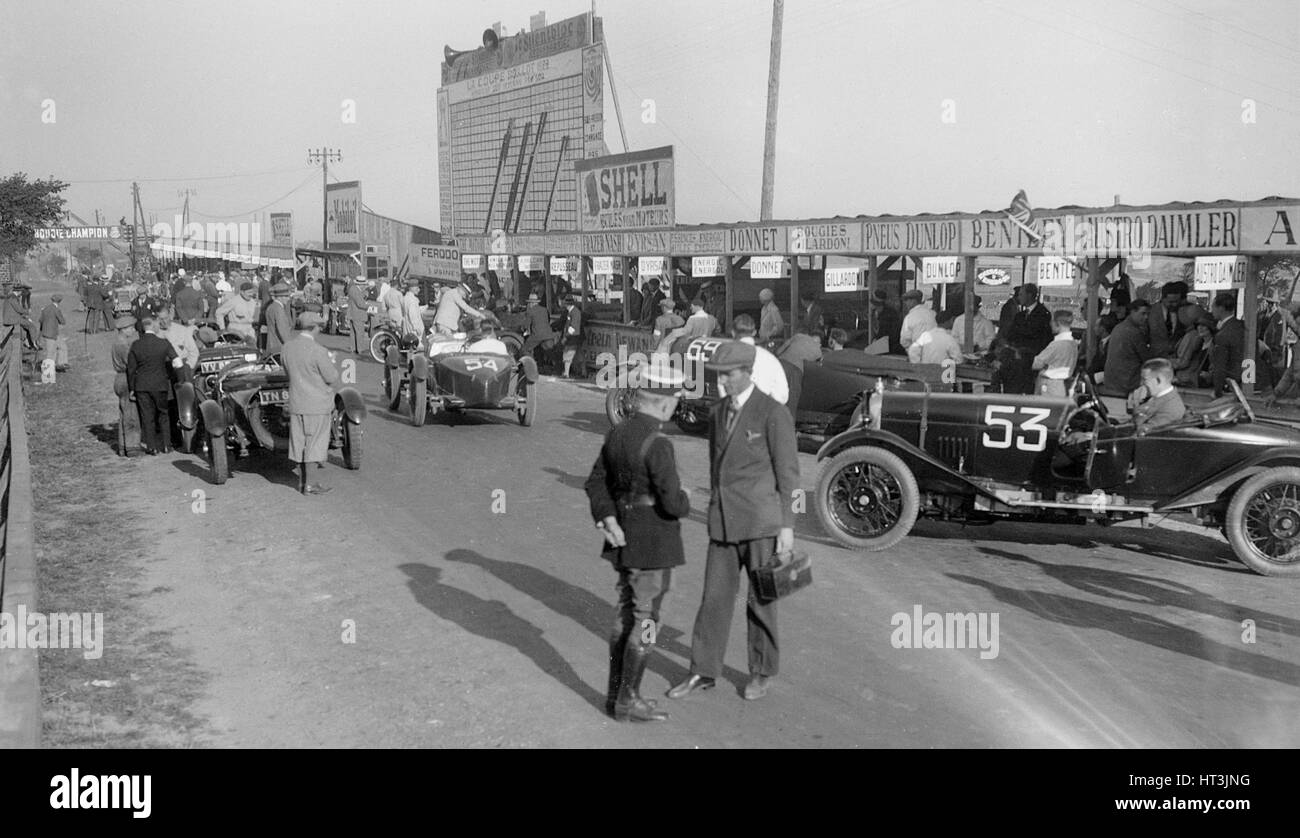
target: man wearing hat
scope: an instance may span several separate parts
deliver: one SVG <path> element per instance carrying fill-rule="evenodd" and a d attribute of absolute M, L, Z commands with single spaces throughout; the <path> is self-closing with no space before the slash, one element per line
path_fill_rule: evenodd
<path fill-rule="evenodd" d="M 299 489 L 302 494 L 320 494 L 329 491 L 330 487 L 308 483 L 310 463 L 323 464 L 328 456 L 331 414 L 334 407 L 334 393 L 340 382 L 340 375 L 325 347 L 317 342 L 316 337 L 324 319 L 318 312 L 306 311 L 297 317 L 297 334 L 286 343 L 281 352 L 283 366 L 289 378 L 288 411 L 290 426 L 289 460 L 300 465 L 300 480 Z"/>
<path fill-rule="evenodd" d="M 191 279 L 182 278 L 173 298 L 176 319 L 184 323 L 191 324 L 202 318 L 204 301 L 200 283 L 197 278 Z"/>
<path fill-rule="evenodd" d="M 681 487 L 671 440 L 662 433 L 662 426 L 675 412 L 685 376 L 667 365 L 647 364 L 635 370 L 636 413 L 609 431 L 585 485 L 593 520 L 605 539 L 602 555 L 617 570 L 618 615 L 609 639 L 609 672 L 606 711 L 619 721 L 663 721 L 669 717 L 640 695 L 641 681 L 656 644 L 664 598 L 671 587 L 672 569 L 685 563 L 679 520 L 690 514 L 690 494 Z"/>
<path fill-rule="evenodd" d="M 111 359 L 115 374 L 114 391 L 118 398 L 119 410 L 118 437 L 118 455 L 124 457 L 129 457 L 136 453 L 141 445 L 141 429 L 137 410 L 133 402 L 127 377 L 127 366 L 130 349 L 137 336 L 135 328 L 136 320 L 129 315 L 123 315 L 115 320 L 116 338 L 111 348 Z"/>
<path fill-rule="evenodd" d="M 425 328 L 420 300 L 418 295 L 420 288 L 420 281 L 412 277 L 407 279 L 405 283 L 405 293 L 402 297 L 401 306 L 401 335 L 410 336 L 423 340 Z"/>
<path fill-rule="evenodd" d="M 127 384 L 140 416 L 144 447 L 147 454 L 168 453 L 170 449 L 169 401 L 174 373 L 183 363 L 170 343 L 155 333 L 158 326 L 155 317 L 149 314 L 141 321 L 145 333 L 132 344 L 128 352 L 126 367 Z"/>
<path fill-rule="evenodd" d="M 199 367 L 199 351 L 195 336 L 195 329 L 175 320 L 171 306 L 162 306 L 157 315 L 156 333 L 171 344 L 177 356 L 183 362 L 176 369 L 176 382 L 192 381 L 194 371 Z"/>
<path fill-rule="evenodd" d="M 563 370 L 563 378 L 570 379 L 572 365 L 582 341 L 583 327 L 583 313 L 574 295 L 570 294 L 564 298 L 565 308 L 561 325 Z"/>
<path fill-rule="evenodd" d="M 50 359 L 54 361 L 56 371 L 64 371 L 68 369 L 68 356 L 66 339 L 60 335 L 60 326 L 66 323 L 65 317 L 59 305 L 62 300 L 62 294 L 54 294 L 51 298 L 51 302 L 42 310 L 39 321 L 40 330 L 45 352 L 45 359 Z"/>
<path fill-rule="evenodd" d="M 769 289 L 765 288 L 760 291 L 759 300 L 762 305 L 757 333 L 757 345 L 768 347 L 785 339 L 785 323 L 775 302 L 774 293 Z"/>
<path fill-rule="evenodd" d="M 266 336 L 266 352 L 277 355 L 293 335 L 293 326 L 287 307 L 291 292 L 290 285 L 280 280 L 271 287 L 271 302 L 267 305 L 264 316 L 267 331 Z"/>
<path fill-rule="evenodd" d="M 439 299 L 434 319 L 433 330 L 439 334 L 452 334 L 459 331 L 460 321 L 463 314 L 480 321 L 487 318 L 487 313 L 476 309 L 470 302 L 478 286 L 476 282 L 468 276 L 462 276 L 460 283 L 455 287 L 445 289 Z"/>
<path fill-rule="evenodd" d="M 757 348 L 744 342 L 723 343 L 704 367 L 716 372 L 729 395 L 711 409 L 709 430 L 711 494 L 708 515 L 709 544 L 706 561 L 703 598 L 693 630 L 690 676 L 667 693 L 672 698 L 683 698 L 695 691 L 711 688 L 721 674 L 742 569 L 750 575 L 747 610 L 749 681 L 744 690 L 745 700 L 756 700 L 767 694 L 770 679 L 779 673 L 779 658 L 776 603 L 759 601 L 754 592 L 753 571 L 780 562 L 780 555 L 793 551 L 793 498 L 800 487 L 795 431 L 790 412 L 753 385 L 752 376 Z"/>
<path fill-rule="evenodd" d="M 3 325 L 11 327 L 18 326 L 22 328 L 26 337 L 26 342 L 29 347 L 35 349 L 40 349 L 41 345 L 37 340 L 37 332 L 35 324 L 30 319 L 29 310 L 23 303 L 19 293 L 16 289 L 9 292 L 5 299 L 3 313 Z"/>
<path fill-rule="evenodd" d="M 910 289 L 902 295 L 902 299 L 905 312 L 899 334 L 899 344 L 905 351 L 923 334 L 935 328 L 937 324 L 935 313 L 929 306 L 924 305 L 924 293 L 917 289 Z"/>
<path fill-rule="evenodd" d="M 672 300 L 665 299 L 660 301 L 661 313 L 654 320 L 652 337 L 657 342 L 661 340 L 671 331 L 685 325 L 685 320 L 673 312 L 674 305 Z"/>
<path fill-rule="evenodd" d="M 526 313 L 527 319 L 527 336 L 521 351 L 521 357 L 531 357 L 535 349 L 540 345 L 548 354 L 555 342 L 555 336 L 552 330 L 549 314 L 544 306 L 542 306 L 537 293 L 530 293 L 527 301 L 528 305 Z"/>
<path fill-rule="evenodd" d="M 366 346 L 367 337 L 366 333 L 369 320 L 368 311 L 369 302 L 367 298 L 368 284 L 364 276 L 358 273 L 349 284 L 347 292 L 348 312 L 348 318 L 354 354 L 363 354 L 368 350 Z"/>
<path fill-rule="evenodd" d="M 255 285 L 249 281 L 245 281 L 240 284 L 238 294 L 228 296 L 216 310 L 215 319 L 224 329 L 244 335 L 245 341 L 256 346 L 257 338 L 255 327 L 257 322 L 258 304 L 255 298 Z"/>

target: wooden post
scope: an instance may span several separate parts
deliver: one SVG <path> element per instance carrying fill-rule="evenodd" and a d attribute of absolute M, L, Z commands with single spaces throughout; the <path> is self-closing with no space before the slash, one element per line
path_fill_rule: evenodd
<path fill-rule="evenodd" d="M 1099 289 L 1102 277 L 1099 258 L 1089 258 L 1086 263 L 1088 274 L 1086 284 L 1086 308 L 1087 330 L 1085 339 L 1086 349 L 1085 353 L 1086 369 L 1091 369 L 1097 354 L 1098 346 L 1099 298 Z"/>
<path fill-rule="evenodd" d="M 1257 351 L 1258 332 L 1257 323 L 1260 280 L 1260 269 L 1261 259 L 1257 256 L 1248 256 L 1247 260 L 1244 281 L 1244 304 L 1236 315 L 1244 321 L 1246 338 L 1243 354 L 1243 370 L 1239 371 L 1242 376 L 1243 392 L 1250 395 L 1256 392 L 1259 385 L 1265 378 L 1264 371 L 1260 369 Z M 1247 382 L 1245 378 L 1245 370 L 1254 368 L 1254 383 Z M 1271 371 L 1268 375 L 1271 383 Z"/>
<path fill-rule="evenodd" d="M 730 334 L 732 323 L 734 319 L 734 296 L 735 269 L 733 257 L 728 256 L 723 257 L 724 279 L 725 311 L 726 323 L 719 324 L 724 335 Z"/>
<path fill-rule="evenodd" d="M 788 338 L 795 333 L 798 321 L 800 309 L 799 286 L 800 277 L 799 256 L 791 255 L 790 260 L 790 275 L 791 279 L 790 286 L 790 318 L 788 334 L 782 336 Z"/>
<path fill-rule="evenodd" d="M 974 300 L 975 294 L 977 256 L 966 256 L 962 258 L 961 267 L 964 277 L 965 293 L 964 314 L 964 332 L 962 350 L 965 354 L 973 354 L 973 318 L 975 310 Z"/>
<path fill-rule="evenodd" d="M 867 257 L 867 284 L 868 306 L 867 312 L 868 326 L 868 346 L 877 338 L 874 332 L 876 322 L 878 317 L 872 317 L 872 307 L 876 306 L 875 293 L 878 283 L 879 265 L 878 256 L 872 255 Z"/>
<path fill-rule="evenodd" d="M 769 72 L 762 183 L 760 215 L 760 221 L 768 221 L 772 219 L 775 169 L 776 138 L 781 56 L 783 0 L 773 0 L 773 13 L 769 65 Z"/>

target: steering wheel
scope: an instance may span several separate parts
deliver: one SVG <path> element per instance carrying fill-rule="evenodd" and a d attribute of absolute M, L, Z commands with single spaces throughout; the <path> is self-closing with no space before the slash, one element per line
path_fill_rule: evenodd
<path fill-rule="evenodd" d="M 1080 369 L 1069 381 L 1068 392 L 1075 394 L 1077 407 L 1079 410 L 1090 409 L 1098 413 L 1105 421 L 1109 422 L 1110 418 L 1104 403 L 1101 399 L 1091 374 Z"/>

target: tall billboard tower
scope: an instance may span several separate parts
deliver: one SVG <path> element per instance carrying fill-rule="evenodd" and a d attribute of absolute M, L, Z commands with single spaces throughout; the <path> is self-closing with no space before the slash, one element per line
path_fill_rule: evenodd
<path fill-rule="evenodd" d="M 440 87 L 437 93 L 440 221 L 444 235 L 482 234 L 498 228 L 517 233 L 578 228 L 578 203 L 573 170 L 573 162 L 608 154 L 604 139 L 604 89 L 602 21 L 586 13 L 546 26 L 544 17 L 534 18 L 532 30 L 504 37 L 494 28 L 484 31 L 482 47 L 462 52 L 446 46 Z"/>

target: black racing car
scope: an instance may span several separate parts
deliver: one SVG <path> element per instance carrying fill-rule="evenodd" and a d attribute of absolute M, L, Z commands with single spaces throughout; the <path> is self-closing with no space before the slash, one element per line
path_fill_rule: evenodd
<path fill-rule="evenodd" d="M 1220 529 L 1241 561 L 1259 574 L 1300 577 L 1300 429 L 1285 423 L 1257 419 L 1240 388 L 1233 384 L 1234 393 L 1188 413 L 1182 422 L 1141 433 L 1133 424 L 1109 415 L 1087 376 L 1078 376 L 1069 397 L 915 391 L 881 388 L 869 395 L 867 412 L 852 427 L 823 446 L 817 457 L 823 462 L 816 491 L 818 514 L 825 530 L 846 547 L 876 552 L 897 545 L 920 517 L 967 523 L 1019 520 L 1061 524 L 1106 523 L 1186 512 L 1203 525 Z"/>

